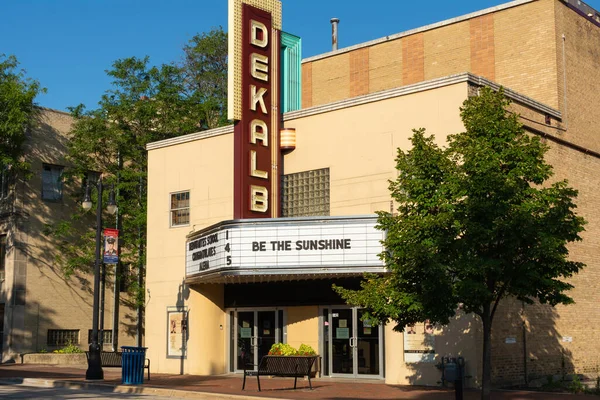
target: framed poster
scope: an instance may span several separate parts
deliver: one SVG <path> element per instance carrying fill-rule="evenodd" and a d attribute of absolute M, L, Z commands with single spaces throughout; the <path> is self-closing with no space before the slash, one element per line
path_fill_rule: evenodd
<path fill-rule="evenodd" d="M 424 323 L 408 326 L 404 330 L 404 361 L 408 363 L 435 362 L 435 345 L 434 326 L 427 319 Z"/>
<path fill-rule="evenodd" d="M 167 358 L 186 358 L 185 349 L 187 342 L 187 307 L 168 307 L 167 312 Z"/>

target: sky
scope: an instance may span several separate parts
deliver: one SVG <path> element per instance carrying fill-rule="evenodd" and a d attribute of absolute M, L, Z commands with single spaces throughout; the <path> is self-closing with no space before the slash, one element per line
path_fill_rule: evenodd
<path fill-rule="evenodd" d="M 15 55 L 28 76 L 39 81 L 48 91 L 35 99 L 39 105 L 60 110 L 83 103 L 88 109 L 95 109 L 102 94 L 110 88 L 110 79 L 105 73 L 116 60 L 133 56 L 140 57 L 149 56 L 151 65 L 180 61 L 183 47 L 194 35 L 221 26 L 227 32 L 227 0 L 0 0 L 0 54 Z M 386 0 L 357 1 L 353 0 L 282 0 L 283 12 L 283 30 L 301 37 L 303 58 L 331 51 L 331 17 L 339 18 L 338 34 L 339 49 L 506 3 L 501 0 L 432 0 L 428 1 Z M 600 0 L 587 0 L 587 4 L 600 11 Z"/>

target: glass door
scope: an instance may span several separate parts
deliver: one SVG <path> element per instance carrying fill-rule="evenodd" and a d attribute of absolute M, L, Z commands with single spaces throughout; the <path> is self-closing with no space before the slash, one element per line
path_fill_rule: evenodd
<path fill-rule="evenodd" d="M 382 362 L 383 358 L 383 331 L 381 325 L 375 325 L 361 319 L 365 311 L 356 308 L 346 307 L 337 307 L 324 310 L 323 315 L 325 328 L 322 333 L 328 337 L 323 339 L 324 349 L 327 353 L 325 358 L 329 363 L 325 370 L 329 372 L 329 376 L 383 378 Z"/>
<path fill-rule="evenodd" d="M 283 341 L 283 310 L 268 309 L 270 310 L 229 310 L 231 318 L 230 343 L 230 371 L 243 371 L 245 363 L 258 364 L 262 357 L 267 354 L 274 343 Z"/>
<path fill-rule="evenodd" d="M 356 310 L 357 318 L 357 328 L 355 344 L 357 355 L 357 368 L 356 372 L 358 375 L 381 376 L 380 366 L 381 362 L 380 341 L 380 332 L 381 326 L 372 324 L 368 321 L 361 321 L 364 311 L 360 309 Z"/>
<path fill-rule="evenodd" d="M 256 339 L 257 357 L 257 364 L 264 355 L 267 355 L 273 344 L 276 343 L 276 315 L 275 311 L 258 311 Z"/>
<path fill-rule="evenodd" d="M 236 347 L 237 358 L 236 370 L 244 370 L 244 363 L 256 363 L 255 358 L 254 336 L 255 324 L 255 312 L 251 311 L 237 312 L 237 322 L 236 327 L 237 335 L 237 345 Z"/>
<path fill-rule="evenodd" d="M 345 374 L 354 374 L 353 330 L 353 310 L 349 308 L 338 308 L 331 310 L 330 319 L 330 331 L 332 336 L 330 341 L 331 345 L 331 355 L 332 367 L 331 369 L 332 375 Z"/>

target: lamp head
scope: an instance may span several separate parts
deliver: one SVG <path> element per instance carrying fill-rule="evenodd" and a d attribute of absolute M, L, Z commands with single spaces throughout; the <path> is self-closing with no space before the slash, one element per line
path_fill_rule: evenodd
<path fill-rule="evenodd" d="M 109 214 L 113 215 L 117 212 L 118 208 L 116 204 L 114 192 L 114 188 L 111 188 L 110 192 L 109 193 L 109 197 L 107 205 L 107 210 Z"/>
<path fill-rule="evenodd" d="M 90 195 L 90 189 L 89 185 L 86 185 L 85 193 L 84 198 L 82 204 L 82 208 L 86 211 L 90 210 L 92 207 L 92 203 Z"/>

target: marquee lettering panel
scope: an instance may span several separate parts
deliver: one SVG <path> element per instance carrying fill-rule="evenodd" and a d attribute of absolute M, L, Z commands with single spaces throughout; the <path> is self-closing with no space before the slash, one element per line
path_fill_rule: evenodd
<path fill-rule="evenodd" d="M 186 272 L 187 276 L 205 273 L 212 273 L 222 270 L 241 269 L 264 270 L 309 269 L 335 267 L 382 267 L 383 263 L 377 255 L 382 252 L 383 231 L 375 229 L 375 219 L 368 221 L 346 223 L 337 221 L 333 223 L 287 224 L 240 224 L 229 226 L 225 224 L 207 232 L 201 236 L 189 240 L 186 244 Z"/>

